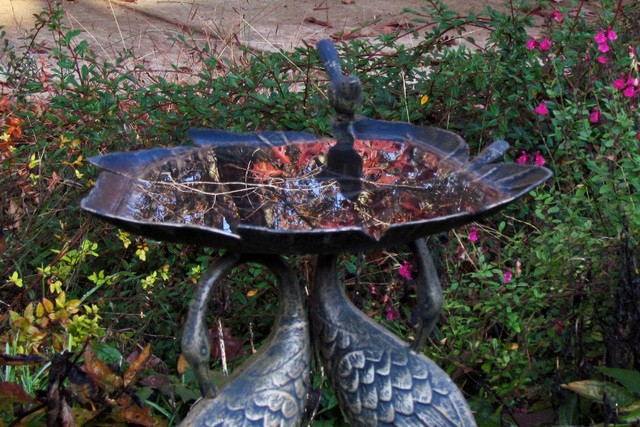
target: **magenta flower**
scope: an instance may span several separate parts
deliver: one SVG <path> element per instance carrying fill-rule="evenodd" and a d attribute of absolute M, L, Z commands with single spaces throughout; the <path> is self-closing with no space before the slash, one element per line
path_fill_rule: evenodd
<path fill-rule="evenodd" d="M 614 87 L 618 89 L 621 89 L 625 88 L 626 84 L 624 77 L 624 73 L 622 73 L 621 76 L 622 77 L 618 79 L 613 82 Z"/>
<path fill-rule="evenodd" d="M 543 100 L 539 106 L 535 108 L 535 110 L 538 114 L 543 115 L 544 115 L 548 114 L 548 110 L 546 106 L 546 102 Z"/>
<path fill-rule="evenodd" d="M 616 33 L 612 30 L 611 26 L 609 26 L 607 32 L 607 39 L 611 41 L 613 41 L 617 39 L 617 37 Z"/>
<path fill-rule="evenodd" d="M 540 43 L 540 47 L 539 45 L 540 50 L 541 50 L 545 51 L 550 49 L 552 44 L 550 40 L 547 39 L 545 35 L 543 35 L 543 39 Z"/>
<path fill-rule="evenodd" d="M 601 64 L 605 64 L 607 61 L 606 57 L 602 56 L 599 56 L 597 59 L 597 61 Z"/>
<path fill-rule="evenodd" d="M 630 77 L 628 77 L 626 83 L 627 85 L 632 86 L 637 86 L 639 82 L 638 83 L 638 79 Z"/>
<path fill-rule="evenodd" d="M 640 139 L 640 131 L 636 134 L 636 137 L 639 141 Z"/>
<path fill-rule="evenodd" d="M 532 50 L 539 46 L 539 42 L 534 38 L 530 36 L 530 39 L 526 44 L 527 49 Z"/>
<path fill-rule="evenodd" d="M 406 261 L 404 261 L 402 266 L 401 266 L 399 270 L 399 274 L 403 277 L 409 280 L 413 279 L 412 278 L 412 274 L 413 266 Z"/>
<path fill-rule="evenodd" d="M 376 295 L 377 293 L 376 287 L 372 284 L 370 286 L 370 291 L 371 295 Z"/>
<path fill-rule="evenodd" d="M 599 121 L 600 117 L 600 113 L 596 106 L 594 107 L 591 114 L 589 118 L 590 122 L 595 123 L 596 123 Z"/>
<path fill-rule="evenodd" d="M 554 9 L 554 11 L 551 16 L 552 16 L 552 18 L 557 20 L 558 22 L 562 22 L 563 20 L 563 15 L 556 9 Z"/>
<path fill-rule="evenodd" d="M 387 313 L 387 317 L 388 321 L 392 321 L 394 319 L 399 317 L 399 315 L 397 311 L 391 306 L 387 306 L 386 309 Z"/>
<path fill-rule="evenodd" d="M 541 156 L 539 151 L 537 151 L 534 156 L 535 160 L 535 163 L 540 166 L 544 166 L 545 162 L 546 163 L 545 159 Z"/>
<path fill-rule="evenodd" d="M 476 242 L 478 239 L 477 227 L 472 227 L 472 231 L 470 232 L 468 236 L 468 240 L 472 242 Z"/>
<path fill-rule="evenodd" d="M 526 164 L 528 161 L 528 156 L 526 152 L 524 151 L 522 151 L 522 155 L 515 161 L 520 164 Z"/>
<path fill-rule="evenodd" d="M 510 269 L 508 269 L 503 273 L 504 277 L 503 282 L 506 284 L 510 282 L 512 278 L 512 274 Z"/>
<path fill-rule="evenodd" d="M 598 50 L 604 53 L 608 52 L 610 49 L 609 45 L 607 43 L 603 43 L 598 46 Z"/>
<path fill-rule="evenodd" d="M 599 44 L 602 44 L 607 42 L 607 38 L 602 28 L 600 28 L 600 30 L 598 34 L 594 37 L 595 42 Z"/>
<path fill-rule="evenodd" d="M 635 96 L 637 92 L 634 86 L 629 86 L 623 91 L 623 95 L 630 98 Z"/>

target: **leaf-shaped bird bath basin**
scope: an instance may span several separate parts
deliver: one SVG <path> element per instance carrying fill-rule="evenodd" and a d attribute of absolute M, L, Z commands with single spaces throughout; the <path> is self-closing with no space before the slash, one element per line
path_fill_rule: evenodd
<path fill-rule="evenodd" d="M 342 175 L 327 171 L 328 154 L 336 141 L 303 133 L 275 132 L 240 134 L 211 130 L 194 130 L 189 133 L 198 147 L 161 148 L 130 153 L 114 153 L 89 159 L 104 170 L 92 192 L 82 203 L 84 209 L 131 232 L 164 241 L 212 246 L 248 253 L 329 253 L 348 250 L 354 251 L 401 244 L 470 222 L 505 205 L 526 193 L 550 176 L 550 172 L 543 167 L 508 163 L 486 164 L 485 159 L 469 163 L 467 144 L 458 136 L 445 130 L 360 118 L 351 123 L 355 150 L 362 159 L 362 178 L 345 176 L 345 180 L 359 180 L 361 189 L 355 197 L 350 197 L 338 183 Z M 489 149 L 500 153 L 507 145 L 498 143 Z"/>
<path fill-rule="evenodd" d="M 204 399 L 192 409 L 184 425 L 232 425 L 269 420 L 275 425 L 297 425 L 302 421 L 307 393 L 311 337 L 320 353 L 321 359 L 344 413 L 354 425 L 476 425 L 463 396 L 443 370 L 418 352 L 441 311 L 442 294 L 434 266 L 422 237 L 466 224 L 506 206 L 552 176 L 545 167 L 512 163 L 494 163 L 509 147 L 503 140 L 492 144 L 470 161 L 467 143 L 459 136 L 448 131 L 402 123 L 378 121 L 355 116 L 355 110 L 362 97 L 359 79 L 341 74 L 336 53 L 330 42 L 324 41 L 317 46 L 330 78 L 329 98 L 336 113 L 333 119 L 333 139 L 297 132 L 260 132 L 241 134 L 215 130 L 192 130 L 189 135 L 196 145 L 107 154 L 89 160 L 104 170 L 90 194 L 82 201 L 83 209 L 131 232 L 166 242 L 185 243 L 229 249 L 201 279 L 191 303 L 182 342 L 183 351 L 196 374 Z M 236 264 L 256 259 L 271 268 L 280 283 L 281 307 L 275 327 L 263 348 L 226 388 L 218 392 L 211 382 L 209 371 L 209 334 L 203 316 L 214 289 Z M 418 331 L 411 347 L 363 315 L 347 299 L 338 281 L 336 253 L 394 246 L 410 243 L 420 272 L 416 281 Z M 292 270 L 279 254 L 319 253 L 310 303 L 311 335 L 303 293 Z"/>

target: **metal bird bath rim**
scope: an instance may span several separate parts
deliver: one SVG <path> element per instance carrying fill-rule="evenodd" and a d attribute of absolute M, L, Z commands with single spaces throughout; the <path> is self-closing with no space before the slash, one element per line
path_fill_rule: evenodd
<path fill-rule="evenodd" d="M 205 400 L 190 412 L 188 424 L 197 424 L 216 416 L 221 423 L 263 417 L 286 420 L 285 424 L 299 424 L 308 386 L 309 336 L 304 303 L 295 278 L 280 255 L 320 253 L 311 303 L 311 333 L 346 416 L 355 424 L 411 423 L 465 425 L 474 424 L 466 403 L 446 374 L 431 361 L 417 353 L 436 320 L 443 300 L 437 276 L 422 237 L 467 224 L 506 206 L 547 180 L 552 173 L 544 167 L 511 163 L 492 163 L 509 148 L 506 142 L 497 140 L 471 161 L 466 141 L 454 133 L 441 129 L 374 120 L 354 115 L 362 97 L 359 79 L 341 74 L 337 53 L 329 40 L 318 43 L 318 51 L 330 79 L 329 98 L 336 113 L 333 119 L 333 139 L 300 132 L 269 132 L 235 133 L 205 128 L 188 132 L 196 146 L 151 149 L 130 153 L 113 153 L 89 159 L 104 171 L 82 205 L 82 209 L 130 232 L 160 241 L 210 246 L 229 250 L 228 254 L 204 276 L 193 299 L 183 338 L 183 351 L 194 368 Z M 286 303 L 280 313 L 279 331 L 274 330 L 259 360 L 241 373 L 221 392 L 212 387 L 208 372 L 209 340 L 203 318 L 211 292 L 235 264 L 257 259 L 277 274 Z M 358 312 L 336 286 L 335 253 L 393 247 L 409 243 L 413 249 L 421 271 L 416 284 L 420 325 L 416 341 L 411 348 Z M 298 376 L 261 370 L 262 365 L 280 364 L 272 354 L 295 363 Z M 386 358 L 409 372 L 377 367 Z M 344 383 L 345 372 L 355 372 L 359 382 Z M 385 348 L 357 347 L 386 340 Z M 386 388 L 390 381 L 397 386 L 392 393 Z M 255 378 L 274 387 L 257 386 Z M 296 325 L 299 333 L 283 333 Z M 343 327 L 344 321 L 361 327 Z M 281 403 L 285 392 L 289 404 Z"/>

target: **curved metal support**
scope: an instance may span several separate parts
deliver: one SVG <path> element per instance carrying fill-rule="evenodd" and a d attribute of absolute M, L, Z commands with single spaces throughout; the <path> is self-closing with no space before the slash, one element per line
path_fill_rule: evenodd
<path fill-rule="evenodd" d="M 413 242 L 409 245 L 414 253 L 414 258 L 418 264 L 419 274 L 416 284 L 416 291 L 418 306 L 418 314 L 420 318 L 418 325 L 418 329 L 415 341 L 411 345 L 411 349 L 417 353 L 421 352 L 427 339 L 433 328 L 441 311 L 443 303 L 443 294 L 433 260 L 424 239 L 420 239 Z"/>
<path fill-rule="evenodd" d="M 299 425 L 302 421 L 309 384 L 310 354 L 310 340 L 309 325 L 303 293 L 295 274 L 281 256 L 244 256 L 228 253 L 215 263 L 204 276 L 190 304 L 189 313 L 182 341 L 183 353 L 193 368 L 204 398 L 196 403 L 181 425 L 193 426 L 244 425 L 255 423 L 262 425 Z M 210 340 L 204 320 L 207 306 L 213 292 L 220 282 L 235 266 L 246 262 L 256 262 L 264 265 L 275 274 L 279 287 L 279 311 L 270 335 L 255 355 L 232 374 L 218 393 L 212 384 L 209 369 Z"/>
<path fill-rule="evenodd" d="M 353 425 L 364 426 L 376 426 L 382 424 L 438 426 L 476 426 L 474 418 L 463 396 L 447 374 L 431 360 L 411 350 L 406 343 L 359 311 L 348 299 L 337 278 L 337 255 L 320 255 L 317 262 L 311 300 L 311 317 L 315 343 L 330 381 L 344 413 Z"/>

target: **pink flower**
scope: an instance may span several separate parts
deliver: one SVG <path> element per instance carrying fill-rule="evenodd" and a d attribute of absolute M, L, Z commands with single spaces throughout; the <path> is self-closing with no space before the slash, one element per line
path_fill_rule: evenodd
<path fill-rule="evenodd" d="M 624 73 L 622 73 L 621 76 L 622 77 L 618 79 L 613 82 L 614 87 L 618 89 L 621 89 L 625 88 L 626 84 L 624 77 Z"/>
<path fill-rule="evenodd" d="M 630 98 L 635 96 L 637 92 L 634 86 L 629 86 L 623 91 L 623 95 Z"/>
<path fill-rule="evenodd" d="M 604 53 L 608 52 L 610 49 L 609 45 L 607 43 L 603 43 L 598 46 L 599 51 L 603 52 Z"/>
<path fill-rule="evenodd" d="M 512 274 L 510 269 L 508 269 L 503 273 L 504 277 L 503 282 L 506 284 L 510 282 L 512 278 Z"/>
<path fill-rule="evenodd" d="M 636 134 L 636 137 L 639 141 L 640 139 L 640 131 Z"/>
<path fill-rule="evenodd" d="M 527 49 L 532 50 L 539 46 L 539 42 L 534 38 L 530 36 L 530 39 L 526 44 Z"/>
<path fill-rule="evenodd" d="M 613 41 L 617 39 L 617 37 L 616 33 L 612 30 L 611 26 L 609 26 L 607 32 L 607 39 L 611 41 Z"/>
<path fill-rule="evenodd" d="M 554 9 L 554 11 L 551 16 L 552 16 L 552 18 L 557 20 L 558 22 L 562 22 L 563 20 L 563 15 L 556 9 Z"/>
<path fill-rule="evenodd" d="M 595 123 L 596 123 L 599 121 L 600 117 L 600 113 L 596 106 L 594 107 L 591 114 L 589 118 L 590 122 Z"/>
<path fill-rule="evenodd" d="M 594 37 L 595 42 L 599 44 L 602 44 L 607 42 L 607 37 L 606 37 L 602 28 L 600 28 L 599 34 Z"/>
<path fill-rule="evenodd" d="M 543 35 L 543 39 L 540 43 L 540 47 L 539 45 L 540 50 L 541 50 L 545 51 L 550 49 L 552 44 L 551 41 L 546 38 L 546 35 Z"/>
<path fill-rule="evenodd" d="M 387 306 L 386 309 L 387 313 L 387 317 L 388 321 L 392 321 L 394 319 L 399 317 L 398 312 L 391 306 Z"/>
<path fill-rule="evenodd" d="M 399 270 L 399 274 L 403 277 L 409 280 L 413 279 L 412 278 L 412 274 L 413 266 L 406 261 L 405 260 L 402 266 L 401 266 Z"/>
<path fill-rule="evenodd" d="M 627 85 L 632 86 L 637 86 L 639 82 L 638 83 L 638 79 L 630 77 L 628 77 L 626 83 Z"/>
<path fill-rule="evenodd" d="M 376 295 L 377 293 L 376 287 L 372 284 L 370 286 L 370 291 L 371 295 Z"/>
<path fill-rule="evenodd" d="M 539 106 L 535 108 L 535 110 L 538 114 L 543 115 L 544 115 L 548 114 L 548 110 L 546 106 L 546 102 L 543 100 Z"/>
<path fill-rule="evenodd" d="M 468 240 L 472 242 L 476 242 L 478 239 L 478 235 L 476 227 L 472 227 L 472 231 L 470 232 L 468 236 Z"/>
<path fill-rule="evenodd" d="M 606 57 L 602 56 L 599 56 L 597 59 L 597 61 L 601 64 L 605 64 L 607 61 Z"/>
<path fill-rule="evenodd" d="M 541 156 L 539 151 L 538 150 L 535 154 L 535 163 L 540 166 L 544 166 L 545 162 L 546 163 L 545 159 Z"/>
<path fill-rule="evenodd" d="M 524 151 L 522 151 L 522 155 L 515 161 L 520 164 L 526 164 L 528 161 L 528 156 L 526 152 Z"/>

